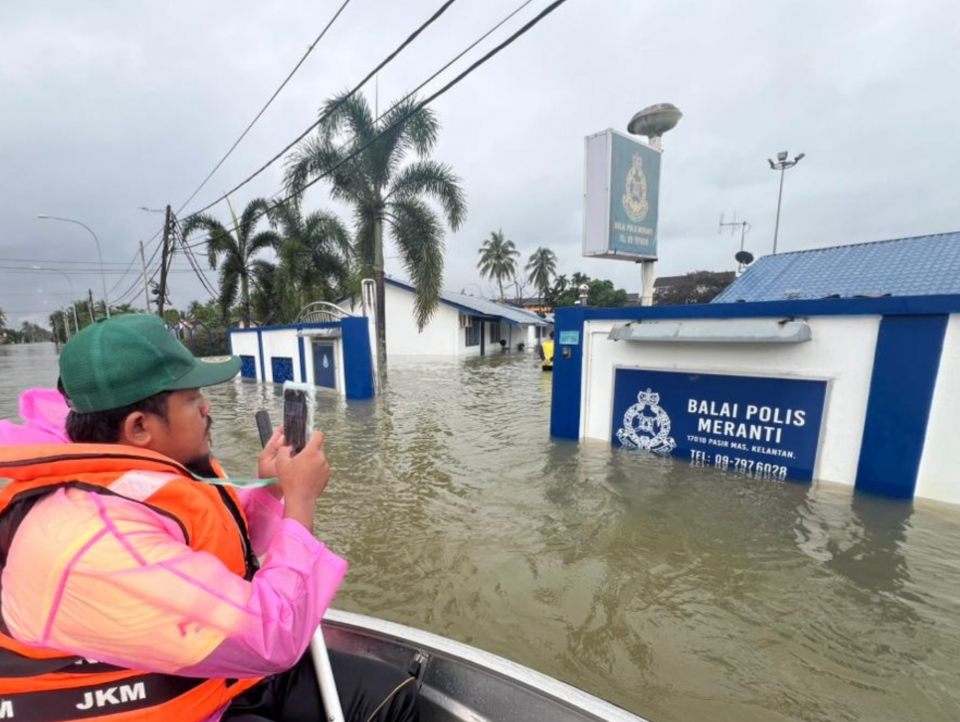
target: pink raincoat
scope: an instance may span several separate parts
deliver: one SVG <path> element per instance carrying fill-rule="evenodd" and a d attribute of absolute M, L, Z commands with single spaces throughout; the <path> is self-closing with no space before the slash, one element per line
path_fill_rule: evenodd
<path fill-rule="evenodd" d="M 347 562 L 326 548 L 298 523 L 282 518 L 283 505 L 264 488 L 240 491 L 255 553 L 264 558 L 261 568 L 249 582 L 229 571 L 215 556 L 188 548 L 177 524 L 136 501 L 66 488 L 42 498 L 23 520 L 12 543 L 2 577 L 2 613 L 13 637 L 21 643 L 51 648 L 116 665 L 152 672 L 204 678 L 242 678 L 275 674 L 291 668 L 305 652 L 346 571 Z M 24 426 L 0 420 L 0 444 L 68 443 L 64 428 L 68 408 L 57 390 L 33 389 L 21 395 L 20 408 Z M 222 709 L 209 720 L 219 720 Z"/>

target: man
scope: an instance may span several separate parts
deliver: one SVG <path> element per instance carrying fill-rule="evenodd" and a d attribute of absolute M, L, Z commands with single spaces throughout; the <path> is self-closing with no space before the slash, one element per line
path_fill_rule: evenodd
<path fill-rule="evenodd" d="M 289 722 L 320 719 L 323 711 L 307 646 L 346 571 L 346 562 L 311 536 L 314 508 L 330 477 L 322 433 L 314 434 L 300 453 L 294 454 L 278 429 L 259 458 L 259 476 L 279 483 L 237 494 L 210 455 L 210 406 L 200 389 L 235 377 L 239 359 L 200 361 L 169 335 L 159 318 L 134 314 L 96 323 L 80 332 L 64 348 L 60 359 L 61 387 L 70 405 L 65 428 L 72 443 L 5 446 L 0 451 L 0 477 L 11 479 L 0 496 L 0 718 L 30 720 L 174 720 L 184 722 L 216 720 Z M 418 714 L 414 681 L 390 667 L 344 655 L 330 654 L 345 716 L 353 720 L 415 720 Z"/>

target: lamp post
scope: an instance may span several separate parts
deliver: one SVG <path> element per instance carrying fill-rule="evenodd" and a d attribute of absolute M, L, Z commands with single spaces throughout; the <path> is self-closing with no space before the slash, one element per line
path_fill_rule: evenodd
<path fill-rule="evenodd" d="M 674 105 L 670 103 L 660 103 L 645 108 L 633 116 L 628 124 L 627 129 L 630 134 L 643 136 L 647 136 L 650 147 L 662 153 L 662 135 L 674 128 L 683 116 L 682 112 Z M 653 292 L 655 280 L 655 258 L 638 261 L 641 265 L 642 287 L 641 306 L 651 306 L 653 302 Z"/>
<path fill-rule="evenodd" d="M 98 237 L 90 227 L 78 220 L 55 216 L 44 214 L 38 214 L 37 218 L 41 220 L 52 220 L 70 223 L 81 226 L 91 234 L 95 241 L 97 249 L 100 267 L 104 302 L 105 302 L 106 317 L 110 319 L 110 311 L 101 248 Z"/>
<path fill-rule="evenodd" d="M 788 151 L 783 151 L 777 154 L 777 163 L 768 158 L 768 162 L 772 170 L 779 170 L 781 173 L 779 188 L 778 200 L 773 247 L 773 255 L 777 254 L 778 232 L 781 208 L 783 187 L 785 170 L 789 169 L 795 166 L 805 157 L 805 153 L 800 153 L 792 160 L 788 160 Z"/>
<path fill-rule="evenodd" d="M 50 269 L 39 266 L 33 265 L 32 269 L 37 270 L 55 272 L 63 276 L 67 281 L 70 288 L 71 298 L 70 306 L 72 310 L 73 319 L 74 319 L 75 332 L 79 332 L 79 325 L 76 310 L 73 285 L 69 277 L 62 271 L 55 269 Z"/>

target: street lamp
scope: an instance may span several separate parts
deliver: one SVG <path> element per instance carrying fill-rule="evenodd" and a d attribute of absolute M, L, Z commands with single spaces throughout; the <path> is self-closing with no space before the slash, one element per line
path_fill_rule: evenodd
<path fill-rule="evenodd" d="M 71 279 L 62 271 L 55 269 L 44 268 L 40 266 L 34 265 L 30 267 L 35 270 L 55 272 L 63 276 L 67 281 L 70 288 L 71 296 L 71 302 L 70 304 L 74 320 L 75 332 L 79 332 L 79 323 L 77 317 L 75 302 L 76 298 Z"/>
<path fill-rule="evenodd" d="M 627 129 L 629 134 L 647 136 L 650 147 L 662 153 L 662 135 L 674 128 L 683 116 L 682 112 L 674 105 L 670 103 L 660 103 L 648 107 L 635 114 L 628 124 Z M 642 285 L 641 306 L 649 306 L 653 304 L 653 291 L 655 280 L 655 259 L 646 259 L 637 262 L 641 264 Z"/>
<path fill-rule="evenodd" d="M 788 160 L 788 151 L 778 152 L 776 164 L 772 159 L 768 159 L 771 170 L 779 170 L 781 173 L 779 188 L 778 201 L 773 248 L 773 254 L 776 255 L 777 251 L 778 232 L 780 216 L 783 186 L 785 170 L 789 169 L 795 166 L 805 157 L 805 153 L 800 153 L 792 160 Z"/>
<path fill-rule="evenodd" d="M 578 289 L 579 293 L 579 305 L 583 306 L 587 306 L 587 301 L 589 294 L 589 286 L 585 283 L 580 285 Z"/>
<path fill-rule="evenodd" d="M 102 256 L 100 243 L 98 237 L 90 227 L 78 220 L 44 214 L 38 214 L 37 218 L 41 220 L 52 220 L 70 223 L 81 226 L 91 234 L 95 241 L 100 265 L 101 277 L 106 314 L 107 318 L 110 319 L 110 310 L 108 297 Z"/>

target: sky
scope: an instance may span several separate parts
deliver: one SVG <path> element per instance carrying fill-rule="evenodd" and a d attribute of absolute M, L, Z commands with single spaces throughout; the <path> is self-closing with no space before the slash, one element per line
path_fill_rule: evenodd
<path fill-rule="evenodd" d="M 654 103 L 672 102 L 685 116 L 664 139 L 660 202 L 658 275 L 735 268 L 740 236 L 718 230 L 721 214 L 751 223 L 745 247 L 757 256 L 771 253 L 779 178 L 766 161 L 782 150 L 807 155 L 786 177 L 778 249 L 786 251 L 960 230 L 960 69 L 960 12 L 954 0 L 567 0 L 557 11 L 434 104 L 443 129 L 433 157 L 455 170 L 468 197 L 468 219 L 459 231 L 446 233 L 445 288 L 492 296 L 495 287 L 476 271 L 478 248 L 493 230 L 502 229 L 522 253 L 521 264 L 540 245 L 555 250 L 560 272 L 609 278 L 632 293 L 640 290 L 640 269 L 632 263 L 582 258 L 583 137 L 612 127 L 623 131 L 634 112 Z M 10 326 L 43 319 L 74 296 L 103 294 L 94 238 L 78 225 L 36 218 L 42 213 L 80 220 L 95 232 L 102 250 L 109 299 L 144 303 L 138 243 L 144 241 L 148 261 L 155 252 L 163 215 L 138 209 L 180 208 L 315 39 L 343 0 L 124 2 L 50 0 L 42 3 L 0 3 L 0 302 Z M 440 0 L 353 0 L 237 150 L 181 215 L 207 204 L 269 159 L 313 122 L 324 99 L 357 83 L 441 5 Z M 521 0 L 460 0 L 378 75 L 380 109 L 401 97 L 521 4 Z M 545 7 L 549 0 L 535 0 L 514 19 L 425 89 L 434 90 Z M 170 290 L 175 307 L 209 298 L 183 258 L 175 260 Z M 278 162 L 231 198 L 236 208 L 280 190 L 284 164 Z M 305 208 L 331 210 L 350 223 L 350 209 L 334 203 L 320 184 L 308 192 Z M 395 249 L 387 245 L 387 273 L 406 278 Z M 227 222 L 228 210 L 221 204 L 210 211 Z"/>

